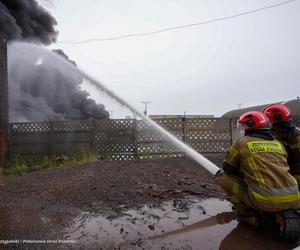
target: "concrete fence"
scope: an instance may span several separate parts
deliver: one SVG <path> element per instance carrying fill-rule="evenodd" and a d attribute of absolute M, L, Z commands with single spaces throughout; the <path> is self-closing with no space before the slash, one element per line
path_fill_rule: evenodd
<path fill-rule="evenodd" d="M 11 145 L 10 146 L 12 155 L 27 156 L 31 157 L 45 155 L 49 156 L 81 152 L 94 152 L 99 159 L 125 160 L 170 157 L 182 156 L 183 154 L 180 149 L 168 142 L 156 131 L 140 120 L 129 119 L 111 120 L 105 120 L 69 121 L 41 123 L 16 123 L 10 124 Z M 215 153 L 226 152 L 230 146 L 232 141 L 231 121 L 229 119 L 215 118 L 198 118 L 188 119 L 174 118 L 172 119 L 160 119 L 155 121 L 160 125 L 165 128 L 178 138 L 185 142 L 201 153 Z"/>
<path fill-rule="evenodd" d="M 79 152 L 94 152 L 99 159 L 123 160 L 138 159 L 142 159 L 183 156 L 183 152 L 178 148 L 164 139 L 159 133 L 140 120 L 130 119 L 107 119 L 105 120 L 69 121 L 38 123 L 16 123 L 10 124 L 11 146 L 11 154 L 28 157 L 32 157 L 46 155 L 50 156 L 74 153 Z M 240 134 L 236 125 L 236 120 L 232 120 L 227 118 L 192 118 L 188 119 L 174 118 L 168 119 L 158 119 L 156 122 L 200 153 L 223 153 L 227 151 L 233 142 Z M 300 124 L 300 118 L 295 116 L 298 127 Z"/>

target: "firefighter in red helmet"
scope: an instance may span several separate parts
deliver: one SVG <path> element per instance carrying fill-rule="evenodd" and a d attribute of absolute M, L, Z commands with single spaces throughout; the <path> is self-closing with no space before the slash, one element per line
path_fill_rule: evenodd
<path fill-rule="evenodd" d="M 277 140 L 281 141 L 284 145 L 287 151 L 288 155 L 288 163 L 291 169 L 291 173 L 296 179 L 300 186 L 300 129 L 296 127 L 291 117 L 291 113 L 290 109 L 286 106 L 282 104 L 273 104 L 266 107 L 263 111 L 268 117 L 272 123 L 272 130 Z"/>
<path fill-rule="evenodd" d="M 221 186 L 229 196 L 229 200 L 235 205 L 237 211 L 238 217 L 252 225 L 257 226 L 260 224 L 260 213 L 269 212 L 275 213 L 280 211 L 300 208 L 300 195 L 296 179 L 289 173 L 289 166 L 287 163 L 287 153 L 283 145 L 277 140 L 274 137 L 270 130 L 270 123 L 269 119 L 264 113 L 256 111 L 245 112 L 239 119 L 238 122 L 243 125 L 245 133 L 243 137 L 235 141 L 227 154 L 222 166 L 222 170 L 217 174 L 217 178 Z"/>

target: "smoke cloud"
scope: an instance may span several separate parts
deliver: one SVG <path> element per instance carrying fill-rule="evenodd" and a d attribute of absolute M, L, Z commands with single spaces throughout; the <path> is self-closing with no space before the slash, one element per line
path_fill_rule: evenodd
<path fill-rule="evenodd" d="M 102 105 L 89 98 L 89 93 L 81 89 L 80 86 L 83 80 L 79 74 L 75 72 L 68 72 L 68 69 L 59 68 L 50 56 L 44 54 L 42 49 L 38 49 L 34 46 L 24 43 L 14 42 L 10 42 L 8 54 L 8 70 L 10 110 L 10 118 L 11 122 L 65 120 L 79 120 L 92 118 L 99 119 L 108 118 L 109 114 Z M 47 45 L 55 42 L 58 32 L 54 29 L 57 23 L 54 17 L 35 0 L 0 0 L 0 33 L 6 37 L 9 41 L 24 41 Z M 61 49 L 53 51 L 75 65 Z"/>
<path fill-rule="evenodd" d="M 41 121 L 66 120 L 80 120 L 93 118 L 98 119 L 108 118 L 109 114 L 101 104 L 97 104 L 94 100 L 89 98 L 89 93 L 81 89 L 80 85 L 84 80 L 79 73 L 58 61 L 55 56 L 43 49 L 36 46 L 24 43 L 10 43 L 9 50 L 8 70 L 10 101 L 10 117 L 12 122 Z M 75 65 L 61 50 L 53 51 Z"/>
<path fill-rule="evenodd" d="M 5 34 L 8 39 L 32 41 L 42 43 L 46 45 L 50 44 L 55 41 L 58 33 L 55 29 L 55 26 L 57 23 L 54 17 L 46 10 L 34 0 L 0 0 L 0 31 Z"/>

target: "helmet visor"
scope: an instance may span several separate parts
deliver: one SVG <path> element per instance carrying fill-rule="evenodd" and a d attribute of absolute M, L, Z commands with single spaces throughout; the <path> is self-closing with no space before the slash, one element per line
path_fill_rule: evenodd
<path fill-rule="evenodd" d="M 235 138 L 238 139 L 244 136 L 245 132 L 245 129 L 243 124 L 237 122 L 235 134 Z"/>
<path fill-rule="evenodd" d="M 233 122 L 232 125 L 232 140 L 234 141 L 244 136 L 244 126 L 240 123 L 237 121 L 235 122 Z"/>

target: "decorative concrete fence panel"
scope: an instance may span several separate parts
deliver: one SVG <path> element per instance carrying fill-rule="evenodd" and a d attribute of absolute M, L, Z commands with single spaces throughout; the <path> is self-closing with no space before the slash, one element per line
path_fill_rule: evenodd
<path fill-rule="evenodd" d="M 35 156 L 46 155 L 50 156 L 55 155 L 67 154 L 79 152 L 89 152 L 93 151 L 92 144 L 91 126 L 89 121 L 68 121 L 64 122 L 38 123 L 19 123 L 11 124 L 10 128 L 11 140 L 11 152 L 13 155 L 30 156 Z"/>
<path fill-rule="evenodd" d="M 15 123 L 10 125 L 11 145 L 11 151 L 13 155 L 28 156 L 35 156 L 46 155 L 50 156 L 57 155 L 81 152 L 94 152 L 99 159 L 123 160 L 138 159 L 160 158 L 165 157 L 179 157 L 184 155 L 179 148 L 174 145 L 167 140 L 157 131 L 152 128 L 143 121 L 132 119 L 108 119 L 106 120 L 68 121 L 41 123 Z M 191 146 L 201 153 L 215 153 L 226 152 L 232 143 L 231 132 L 230 119 L 212 118 L 207 118 L 187 119 L 175 118 L 173 119 L 160 119 L 155 121 L 178 138 Z"/>
<path fill-rule="evenodd" d="M 108 120 L 100 120 L 94 121 L 93 134 L 93 145 L 94 151 L 99 159 L 122 160 L 129 160 L 135 158 L 136 150 L 136 136 L 135 134 L 136 120 L 126 119 L 112 120 L 106 119 Z"/>

